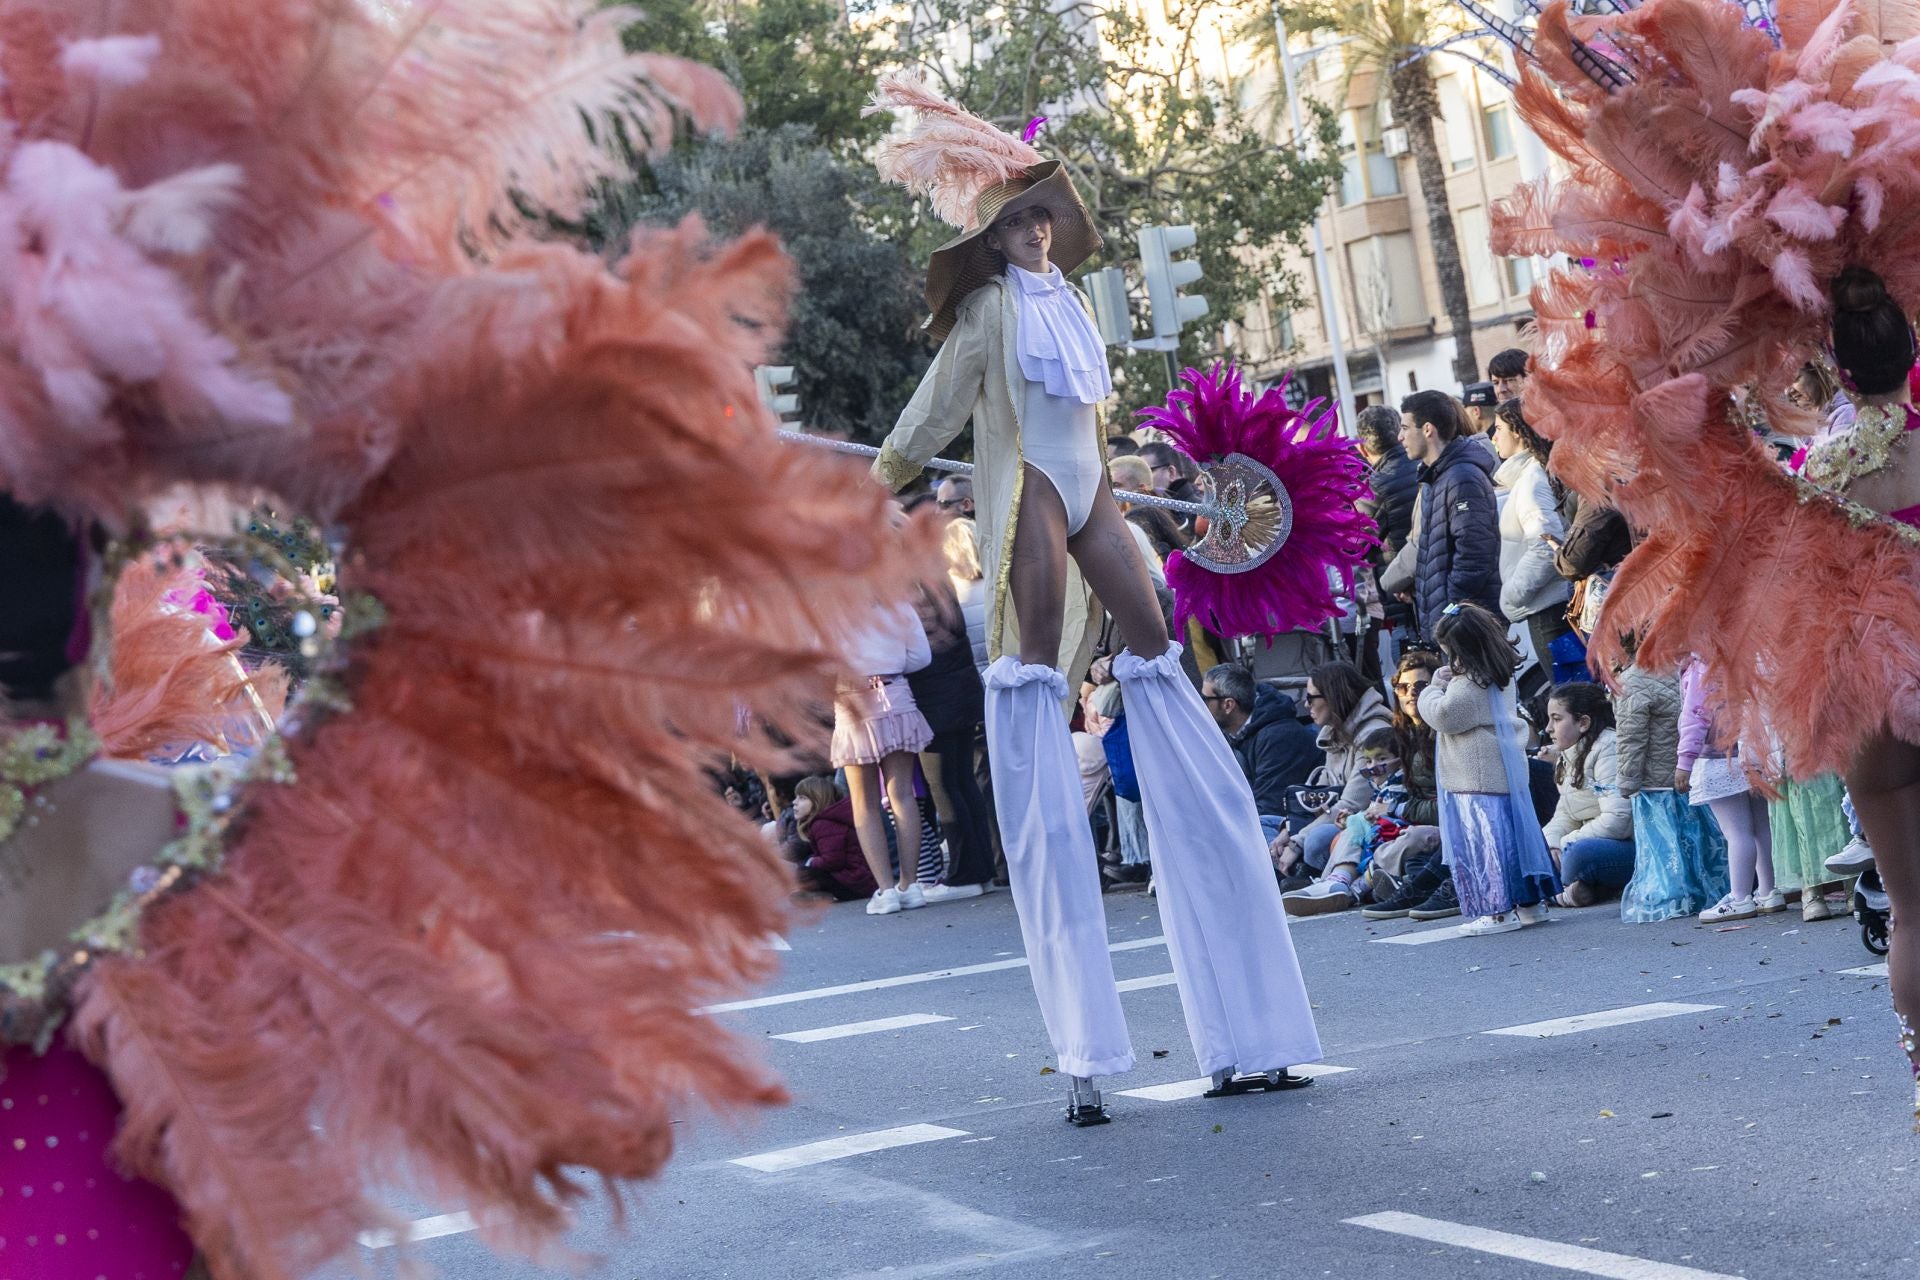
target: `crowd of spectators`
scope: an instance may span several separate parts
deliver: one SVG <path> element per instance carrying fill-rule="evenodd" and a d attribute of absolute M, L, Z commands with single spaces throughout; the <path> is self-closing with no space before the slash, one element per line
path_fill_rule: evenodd
<path fill-rule="evenodd" d="M 1380 542 L 1360 572 L 1352 652 L 1312 667 L 1298 696 L 1256 678 L 1227 641 L 1189 624 L 1182 661 L 1250 785 L 1290 915 L 1357 909 L 1371 919 L 1468 917 L 1467 934 L 1511 932 L 1545 920 L 1549 906 L 1571 910 L 1615 902 L 1628 923 L 1696 914 L 1712 922 L 1783 909 L 1797 896 L 1807 921 L 1837 914 L 1826 860 L 1857 839 L 1837 779 L 1786 785 L 1772 802 L 1751 784 L 1771 750 L 1768 744 L 1725 744 L 1715 733 L 1715 693 L 1700 672 L 1646 671 L 1631 661 L 1595 680 L 1584 648 L 1633 533 L 1619 512 L 1569 492 L 1549 470 L 1552 446 L 1526 415 L 1527 354 L 1516 348 L 1493 358 L 1489 381 L 1362 409 L 1355 425 Z M 837 900 L 897 900 L 899 909 L 979 894 L 1005 882 L 981 723 L 986 591 L 969 481 L 952 476 L 913 498 L 946 518 L 947 579 L 926 585 L 913 614 L 915 665 L 901 680 L 926 731 L 883 764 L 850 763 L 788 779 L 729 778 L 729 798 L 760 813 L 804 891 Z M 1087 807 L 1108 888 L 1151 882 L 1151 853 L 1128 743 L 1124 697 L 1108 671 L 1115 638 L 1102 630 L 1071 717 Z M 1108 437 L 1109 479 L 1172 626 L 1163 564 L 1197 535 L 1194 520 L 1128 498 L 1143 493 L 1195 500 L 1196 468 L 1160 440 Z M 1824 412 L 1829 435 L 1850 429 L 1853 405 L 1829 371 L 1809 365 L 1793 397 Z"/>

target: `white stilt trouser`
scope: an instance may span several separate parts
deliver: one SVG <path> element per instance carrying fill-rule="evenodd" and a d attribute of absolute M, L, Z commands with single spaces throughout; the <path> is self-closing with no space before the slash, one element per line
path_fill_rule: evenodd
<path fill-rule="evenodd" d="M 1142 794 L 1161 918 L 1194 1051 L 1204 1075 L 1231 1068 L 1250 1073 L 1316 1062 L 1322 1051 L 1251 791 L 1229 745 L 1179 665 L 1181 646 L 1148 662 L 1124 651 L 1112 663 L 1122 689 L 1129 741 Z"/>
<path fill-rule="evenodd" d="M 995 804 L 1011 884 L 1035 991 L 1061 1072 L 1076 1076 L 1103 1077 L 1131 1069 L 1134 1059 L 1113 973 L 1098 868 L 1078 769 L 1062 707 L 1067 693 L 1064 675 L 1049 666 L 1023 665 L 1010 656 L 998 659 L 986 672 L 985 722 Z"/>

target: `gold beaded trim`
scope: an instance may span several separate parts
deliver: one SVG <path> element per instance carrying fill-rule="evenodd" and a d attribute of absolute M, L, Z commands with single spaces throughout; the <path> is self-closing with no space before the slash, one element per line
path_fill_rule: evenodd
<path fill-rule="evenodd" d="M 1881 471 L 1890 464 L 1895 447 L 1906 438 L 1907 407 L 1903 405 L 1869 405 L 1859 410 L 1853 427 L 1843 435 L 1816 446 L 1809 451 L 1802 473 L 1813 484 L 1832 491 L 1842 491 L 1857 480 Z"/>

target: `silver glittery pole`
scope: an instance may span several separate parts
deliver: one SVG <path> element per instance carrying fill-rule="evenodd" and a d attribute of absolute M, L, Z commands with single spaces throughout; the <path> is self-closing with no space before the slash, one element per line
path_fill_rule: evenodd
<path fill-rule="evenodd" d="M 1219 515 L 1220 509 L 1213 504 L 1189 502 L 1126 490 L 1123 498 L 1116 494 L 1116 498 L 1129 504 L 1159 508 L 1186 515 L 1213 518 Z M 875 447 L 788 430 L 778 431 L 780 439 L 848 454 L 870 458 L 878 456 L 880 450 Z M 975 469 L 971 464 L 936 457 L 925 463 L 926 468 L 970 477 Z"/>

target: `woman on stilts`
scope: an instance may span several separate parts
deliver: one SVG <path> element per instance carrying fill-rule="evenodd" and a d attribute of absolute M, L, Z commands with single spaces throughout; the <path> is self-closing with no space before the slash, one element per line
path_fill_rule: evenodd
<path fill-rule="evenodd" d="M 1035 988 L 1061 1070 L 1073 1080 L 1068 1120 L 1081 1124 L 1105 1121 L 1095 1080 L 1130 1069 L 1134 1060 L 1112 972 L 1099 880 L 1064 710 L 1071 683 L 1087 665 L 1091 596 L 1097 595 L 1127 643 L 1112 665 L 1125 693 L 1165 929 L 1196 1058 L 1218 1093 L 1306 1084 L 1288 1068 L 1318 1059 L 1320 1046 L 1250 791 L 1224 740 L 1183 673 L 1140 555 L 1108 487 L 1097 407 L 1113 389 L 1105 352 L 1082 295 L 1065 279 L 1101 242 L 1064 168 L 900 73 L 882 79 L 874 109 L 912 113 L 908 128 L 882 147 L 882 176 L 930 194 L 935 212 L 964 232 L 933 255 L 925 290 L 940 351 L 874 464 L 875 477 L 898 490 L 972 419 L 976 460 L 974 491 L 989 591 L 986 723 L 996 807 Z"/>

